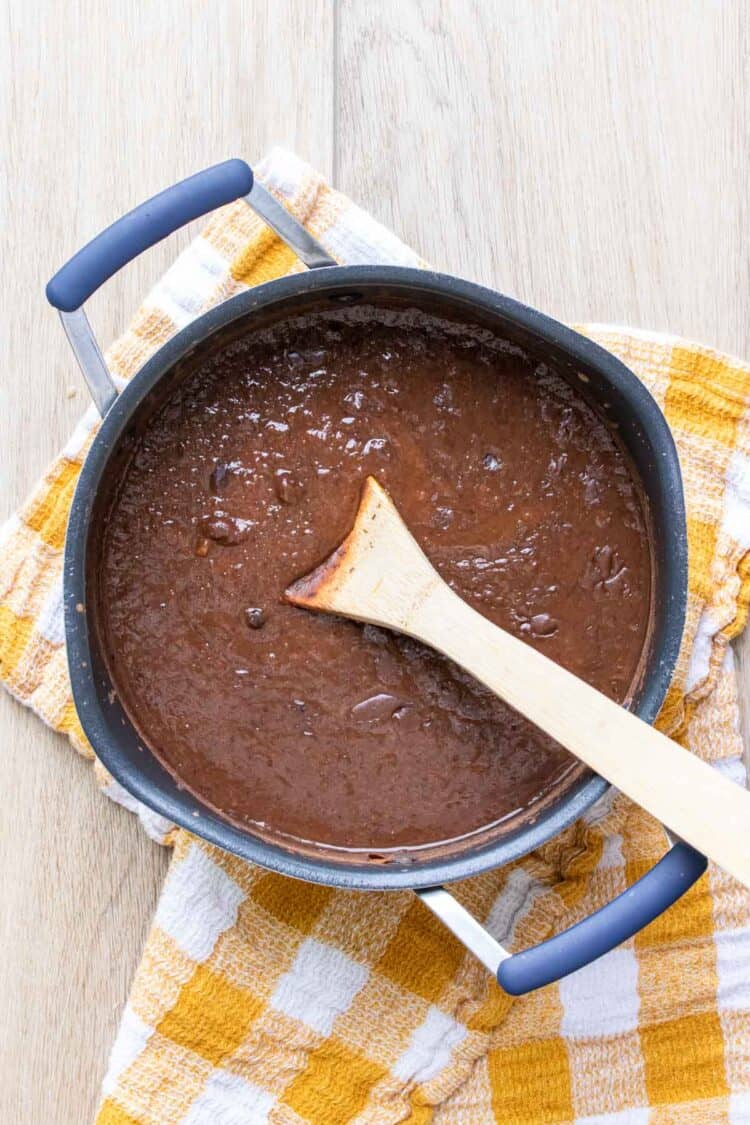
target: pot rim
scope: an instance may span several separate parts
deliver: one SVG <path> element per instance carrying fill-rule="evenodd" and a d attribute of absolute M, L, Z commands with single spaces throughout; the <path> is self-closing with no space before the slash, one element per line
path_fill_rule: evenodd
<path fill-rule="evenodd" d="M 645 721 L 653 721 L 666 694 L 677 659 L 683 631 L 687 591 L 687 542 L 683 493 L 678 456 L 669 427 L 651 393 L 619 359 L 579 333 L 528 306 L 475 283 L 433 271 L 396 265 L 330 266 L 288 276 L 248 289 L 202 314 L 166 342 L 129 381 L 103 419 L 82 466 L 71 507 L 65 546 L 64 569 L 65 632 L 73 698 L 83 729 L 104 766 L 128 792 L 152 810 L 215 845 L 276 872 L 312 882 L 352 889 L 419 889 L 461 879 L 498 867 L 529 853 L 573 822 L 610 788 L 599 775 L 588 774 L 532 823 L 479 847 L 414 865 L 395 862 L 387 866 L 338 862 L 294 852 L 233 825 L 202 804 L 187 790 L 179 790 L 169 774 L 169 791 L 162 790 L 118 749 L 101 702 L 93 667 L 86 607 L 86 557 L 93 501 L 113 450 L 144 397 L 173 367 L 207 339 L 238 319 L 287 299 L 357 288 L 390 287 L 395 293 L 446 297 L 512 322 L 580 364 L 595 368 L 628 401 L 656 455 L 655 479 L 664 499 L 662 533 L 670 543 L 669 555 L 659 574 L 666 618 L 661 645 L 651 654 L 636 711 Z"/>

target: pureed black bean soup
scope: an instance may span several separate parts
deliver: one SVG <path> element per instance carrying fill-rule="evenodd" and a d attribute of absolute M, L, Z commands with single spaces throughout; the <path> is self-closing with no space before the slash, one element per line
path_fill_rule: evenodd
<path fill-rule="evenodd" d="M 235 822 L 332 845 L 383 848 L 452 839 L 508 817 L 544 796 L 573 766 L 567 752 L 445 659 L 410 639 L 285 604 L 282 591 L 332 550 L 352 526 L 362 482 L 369 473 L 388 489 L 410 528 L 442 576 L 473 608 L 621 702 L 627 697 L 638 669 L 650 615 L 650 559 L 645 520 L 633 467 L 605 423 L 567 382 L 501 341 L 420 312 L 364 307 L 296 317 L 227 345 L 191 373 L 141 433 L 110 507 L 98 570 L 98 623 L 117 693 L 146 742 L 178 781 Z"/>

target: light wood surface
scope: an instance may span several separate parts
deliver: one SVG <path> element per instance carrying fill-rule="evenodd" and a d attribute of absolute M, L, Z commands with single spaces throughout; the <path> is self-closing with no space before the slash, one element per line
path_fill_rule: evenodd
<path fill-rule="evenodd" d="M 346 538 L 322 564 L 286 589 L 286 600 L 307 610 L 334 614 L 397 631 L 421 641 L 447 656 L 679 836 L 750 888 L 750 793 L 673 741 L 517 637 L 495 625 L 462 600 L 439 575 L 413 537 L 387 491 L 372 477 L 366 478 L 355 521 Z"/>
<path fill-rule="evenodd" d="M 746 355 L 750 353 L 749 254 L 750 12 L 742 0 L 424 0 L 222 0 L 210 5 L 194 0 L 100 4 L 93 0 L 2 0 L 0 59 L 2 337 L 6 360 L 0 379 L 0 517 L 10 513 L 67 435 L 86 400 L 58 325 L 42 299 L 43 283 L 73 249 L 133 204 L 185 174 L 232 154 L 257 159 L 273 142 L 295 148 L 440 267 L 489 283 L 565 319 L 625 322 L 687 334 Z M 168 861 L 131 818 L 98 795 L 86 765 L 22 709 L 0 693 L 0 886 L 0 1122 L 73 1125 L 90 1120 L 117 1021 Z M 107 342 L 127 321 L 140 296 L 190 236 L 185 231 L 123 271 L 87 307 L 101 339 Z M 744 698 L 750 700 L 750 644 L 743 666 Z"/>

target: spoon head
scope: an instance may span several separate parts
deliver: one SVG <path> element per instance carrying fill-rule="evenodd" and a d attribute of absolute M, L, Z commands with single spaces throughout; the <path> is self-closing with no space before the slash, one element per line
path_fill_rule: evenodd
<path fill-rule="evenodd" d="M 387 491 L 371 476 L 364 483 L 354 526 L 344 540 L 319 566 L 290 585 L 285 592 L 285 598 L 290 603 L 307 609 L 333 613 L 393 628 L 403 628 L 401 608 L 413 599 L 414 591 L 435 575 L 430 564 L 406 527 Z"/>

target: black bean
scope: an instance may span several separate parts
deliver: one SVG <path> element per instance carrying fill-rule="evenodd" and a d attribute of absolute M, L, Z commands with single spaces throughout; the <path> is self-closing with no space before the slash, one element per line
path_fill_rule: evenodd
<path fill-rule="evenodd" d="M 217 461 L 210 477 L 210 488 L 213 494 L 218 494 L 226 490 L 232 473 L 232 466 L 222 461 Z"/>

